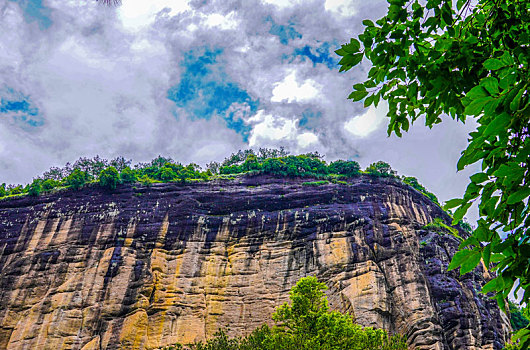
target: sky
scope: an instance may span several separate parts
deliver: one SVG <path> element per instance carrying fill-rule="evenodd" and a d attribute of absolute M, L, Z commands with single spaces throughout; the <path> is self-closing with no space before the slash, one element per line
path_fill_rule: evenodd
<path fill-rule="evenodd" d="M 348 72 L 338 73 L 338 57 L 333 51 L 362 32 L 362 19 L 378 19 L 386 13 L 388 3 L 377 0 L 245 0 L 233 1 L 157 0 L 122 0 L 122 6 L 107 7 L 93 0 L 0 0 L 0 183 L 27 183 L 53 166 L 61 166 L 82 156 L 112 158 L 120 155 L 141 163 L 163 154 L 183 163 L 195 162 L 203 165 L 212 160 L 219 161 L 239 149 L 283 146 L 293 154 L 318 151 L 329 161 L 337 159 L 356 160 L 364 167 L 378 160 L 386 161 L 401 174 L 414 176 L 443 201 L 463 195 L 469 177 L 477 168 L 456 172 L 456 163 L 467 142 L 468 133 L 477 126 L 471 122 L 463 124 L 446 117 L 443 123 L 429 130 L 421 119 L 401 138 L 387 135 L 386 106 L 366 108 L 347 99 L 353 84 L 362 81 L 370 67 L 368 61 Z"/>

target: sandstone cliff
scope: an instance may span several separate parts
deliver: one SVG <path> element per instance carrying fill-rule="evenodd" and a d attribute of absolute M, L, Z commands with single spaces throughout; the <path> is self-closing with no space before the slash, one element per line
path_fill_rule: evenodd
<path fill-rule="evenodd" d="M 331 308 L 352 313 L 360 325 L 381 327 L 408 335 L 410 346 L 420 349 L 500 349 L 508 336 L 507 320 L 495 303 L 476 292 L 489 276 L 478 270 L 461 277 L 445 270 L 459 243 L 454 237 L 423 229 L 424 225 L 438 217 L 447 219 L 443 211 L 418 192 L 394 181 L 358 177 L 349 184 L 303 185 L 303 180 L 294 180 L 256 177 L 213 183 L 155 185 L 151 187 L 121 187 L 111 193 L 95 188 L 0 202 L 0 349 L 152 349 L 178 341 L 185 343 L 211 336 L 220 327 L 229 327 L 229 334 L 243 334 L 268 321 L 275 307 L 287 300 L 289 290 L 301 276 L 314 275 L 329 286 L 328 294 Z"/>

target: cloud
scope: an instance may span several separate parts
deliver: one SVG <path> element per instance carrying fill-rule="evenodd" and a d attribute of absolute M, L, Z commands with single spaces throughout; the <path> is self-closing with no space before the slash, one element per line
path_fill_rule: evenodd
<path fill-rule="evenodd" d="M 363 115 L 357 116 L 344 123 L 344 128 L 353 135 L 359 137 L 365 137 L 369 136 L 372 132 L 376 131 L 381 125 L 385 117 L 388 112 L 388 105 L 385 103 L 381 103 L 378 108 L 372 107 L 374 106 L 369 107 Z"/>
<path fill-rule="evenodd" d="M 334 13 L 344 17 L 350 17 L 357 14 L 357 8 L 353 0 L 326 0 L 324 5 L 326 10 Z M 364 14 L 367 15 L 369 14 Z"/>
<path fill-rule="evenodd" d="M 336 48 L 362 31 L 361 21 L 366 18 L 376 19 L 386 12 L 386 2 L 381 0 L 366 2 L 348 0 L 268 1 L 127 0 L 118 8 L 102 6 L 92 0 L 10 0 L 0 4 L 0 95 L 1 101 L 0 122 L 0 182 L 27 182 L 47 169 L 84 156 L 123 156 L 143 162 L 160 154 L 185 162 L 204 163 L 213 159 L 221 159 L 240 148 L 286 146 L 292 153 L 318 150 L 330 159 L 356 159 L 364 166 L 379 159 L 388 161 L 402 173 L 416 176 L 443 199 L 463 191 L 468 178 L 454 173 L 456 161 L 473 126 L 446 122 L 431 131 L 416 125 L 401 138 L 387 136 L 383 110 L 365 110 L 360 103 L 352 103 L 346 99 L 354 83 L 363 79 L 370 67 L 363 63 L 358 69 L 338 74 Z"/>
<path fill-rule="evenodd" d="M 313 79 L 306 79 L 303 83 L 299 84 L 296 80 L 296 71 L 291 71 L 285 78 L 283 81 L 274 84 L 275 86 L 272 92 L 271 102 L 279 102 L 286 101 L 290 103 L 293 102 L 301 102 L 315 99 L 319 94 L 321 87 Z"/>
<path fill-rule="evenodd" d="M 189 5 L 189 1 L 183 0 L 151 0 L 147 1 L 143 0 L 128 0 L 123 2 L 118 11 L 118 16 L 124 27 L 130 30 L 140 30 L 152 24 L 156 19 L 156 17 L 162 10 L 166 16 L 174 16 L 180 13 L 191 10 Z"/>

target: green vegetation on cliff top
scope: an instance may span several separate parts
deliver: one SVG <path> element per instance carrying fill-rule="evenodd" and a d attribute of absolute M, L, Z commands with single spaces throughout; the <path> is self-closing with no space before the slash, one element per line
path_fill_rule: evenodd
<path fill-rule="evenodd" d="M 220 163 L 216 162 L 209 163 L 204 170 L 194 163 L 183 165 L 168 157 L 159 156 L 150 162 L 131 165 L 132 161 L 121 157 L 109 160 L 97 156 L 93 158 L 81 158 L 72 164 L 68 163 L 63 168 L 53 167 L 27 185 L 0 185 L 0 198 L 26 195 L 35 196 L 59 189 L 80 189 L 89 184 L 97 184 L 111 191 L 122 184 L 140 183 L 147 186 L 156 183 L 178 182 L 184 183 L 222 179 L 230 179 L 242 175 L 257 175 L 261 174 L 293 178 L 303 177 L 321 180 L 314 182 L 310 182 L 306 184 L 323 185 L 326 181 L 345 184 L 343 180 L 364 174 L 373 177 L 393 178 L 417 190 L 438 204 L 436 196 L 430 192 L 413 177 L 398 176 L 388 163 L 381 161 L 375 162 L 362 171 L 357 161 L 345 160 L 338 160 L 328 163 L 317 152 L 298 155 L 290 155 L 283 149 L 262 149 L 257 151 L 251 150 L 238 151 Z"/>

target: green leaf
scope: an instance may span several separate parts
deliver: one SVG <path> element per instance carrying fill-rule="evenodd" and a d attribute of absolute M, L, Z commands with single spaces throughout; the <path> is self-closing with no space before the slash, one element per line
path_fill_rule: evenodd
<path fill-rule="evenodd" d="M 477 173 L 473 175 L 470 178 L 471 181 L 478 184 L 482 183 L 488 180 L 489 178 L 487 174 L 483 173 Z"/>
<path fill-rule="evenodd" d="M 480 292 L 484 294 L 502 289 L 503 283 L 502 278 L 503 277 L 499 276 L 486 283 L 482 288 Z"/>
<path fill-rule="evenodd" d="M 445 202 L 444 209 L 446 210 L 459 206 L 462 202 L 463 200 L 459 198 L 454 198 L 456 199 L 452 199 Z"/>
<path fill-rule="evenodd" d="M 357 39 L 353 38 L 351 38 L 350 41 L 350 43 L 345 45 L 348 49 L 347 51 L 351 53 L 354 53 L 359 51 L 360 47 L 360 43 Z M 352 51 L 349 51 L 350 50 Z"/>
<path fill-rule="evenodd" d="M 530 329 L 526 328 L 523 328 L 513 335 L 512 340 L 512 341 L 516 342 L 515 341 L 525 338 L 523 337 L 529 337 L 530 335 Z"/>
<path fill-rule="evenodd" d="M 496 95 L 500 92 L 498 88 L 499 84 L 498 80 L 494 77 L 489 76 L 481 80 L 480 85 L 484 87 L 491 95 Z"/>
<path fill-rule="evenodd" d="M 491 244 L 488 244 L 484 249 L 482 253 L 482 256 L 486 269 L 489 269 L 491 254 Z"/>
<path fill-rule="evenodd" d="M 489 58 L 491 59 L 486 60 L 483 65 L 484 68 L 490 70 L 497 70 L 506 66 L 501 60 L 493 58 Z"/>
<path fill-rule="evenodd" d="M 462 275 L 471 271 L 477 266 L 480 261 L 481 257 L 481 252 L 477 251 L 472 251 L 472 255 L 471 253 L 466 260 L 461 264 L 460 273 Z"/>
<path fill-rule="evenodd" d="M 515 97 L 513 99 L 510 104 L 510 109 L 511 111 L 515 111 L 517 110 L 520 103 L 521 98 L 526 89 L 527 84 L 519 89 L 519 91 Z"/>
<path fill-rule="evenodd" d="M 475 237 L 471 236 L 465 240 L 459 245 L 459 249 L 461 249 L 470 246 L 480 246 L 480 243 Z"/>
<path fill-rule="evenodd" d="M 475 44 L 479 42 L 479 39 L 475 36 L 470 36 L 465 39 L 465 42 L 471 44 Z"/>
<path fill-rule="evenodd" d="M 337 55 L 342 56 L 344 56 L 348 54 L 349 53 L 344 50 L 344 49 L 340 48 L 342 49 L 338 49 L 334 51 Z"/>
<path fill-rule="evenodd" d="M 359 101 L 366 97 L 368 94 L 368 92 L 366 91 L 353 91 L 348 97 L 348 99 L 352 99 L 354 101 Z"/>
<path fill-rule="evenodd" d="M 522 201 L 529 196 L 530 196 L 530 188 L 526 187 L 527 188 L 522 188 L 516 192 L 511 194 L 508 198 L 507 200 L 507 204 L 514 204 Z"/>
<path fill-rule="evenodd" d="M 456 210 L 453 216 L 453 220 L 452 225 L 455 225 L 459 223 L 463 218 L 467 211 L 471 205 L 471 203 L 467 203 L 463 205 Z"/>
<path fill-rule="evenodd" d="M 515 168 L 519 168 L 517 164 L 511 163 L 513 164 L 508 165 L 504 164 L 500 165 L 500 166 L 493 174 L 494 176 L 499 177 L 505 177 L 511 175 L 515 169 Z"/>
<path fill-rule="evenodd" d="M 364 102 L 364 107 L 367 107 L 371 105 L 373 101 L 374 97 L 374 95 L 371 95 L 367 97 Z"/>
<path fill-rule="evenodd" d="M 487 115 L 494 115 L 497 108 L 501 101 L 501 99 L 497 98 L 487 103 L 484 107 L 484 114 Z"/>
<path fill-rule="evenodd" d="M 491 97 L 481 97 L 483 98 L 479 98 L 472 100 L 472 101 L 465 109 L 464 113 L 468 115 L 479 115 L 482 111 L 483 108 L 485 104 L 493 100 Z"/>
<path fill-rule="evenodd" d="M 506 50 L 500 58 L 501 62 L 507 66 L 515 64 L 514 63 L 513 57 L 510 54 L 508 50 Z"/>
<path fill-rule="evenodd" d="M 353 85 L 353 87 L 355 90 L 362 91 L 366 91 L 366 87 L 364 86 L 365 85 L 360 83 L 358 84 Z"/>
<path fill-rule="evenodd" d="M 448 267 L 448 271 L 455 269 L 463 263 L 469 256 L 472 252 L 473 251 L 467 250 L 463 250 L 456 252 L 456 253 L 453 257 Z"/>
<path fill-rule="evenodd" d="M 368 27 L 373 27 L 375 26 L 373 22 L 371 20 L 365 19 L 367 20 L 363 20 L 362 23 L 364 25 Z"/>
<path fill-rule="evenodd" d="M 505 113 L 503 113 L 495 117 L 488 125 L 484 132 L 484 135 L 487 136 L 495 135 L 499 135 L 506 132 L 506 128 L 512 120 L 512 118 L 509 114 Z"/>
<path fill-rule="evenodd" d="M 505 90 L 512 86 L 516 81 L 516 75 L 515 75 L 513 70 L 508 70 L 506 74 L 501 75 L 500 79 L 499 84 L 500 87 Z"/>
<path fill-rule="evenodd" d="M 460 266 L 460 274 L 462 275 L 469 272 L 474 269 L 479 262 L 481 258 L 481 254 L 479 251 L 471 250 L 460 250 L 454 255 L 452 260 L 448 267 L 448 272 Z"/>
<path fill-rule="evenodd" d="M 479 85 L 480 86 L 476 86 L 469 91 L 466 95 L 466 97 L 472 100 L 483 97 L 488 97 L 489 95 L 487 91 L 481 86 Z"/>

